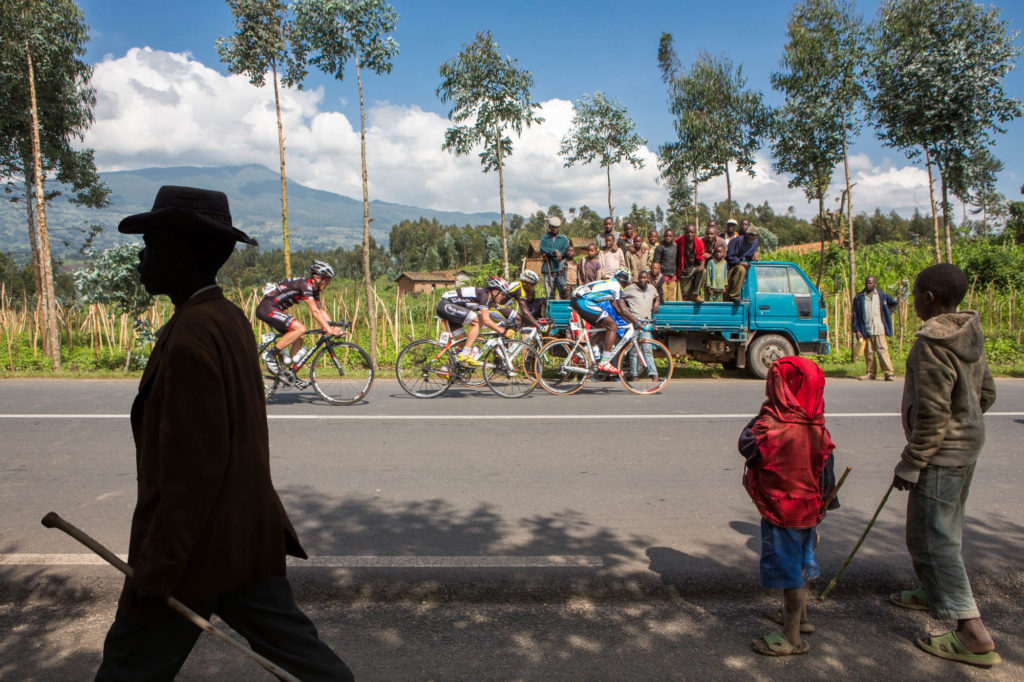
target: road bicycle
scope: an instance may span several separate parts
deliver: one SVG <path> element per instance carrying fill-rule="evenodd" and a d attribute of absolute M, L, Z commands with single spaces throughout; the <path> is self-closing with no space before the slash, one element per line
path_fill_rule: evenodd
<path fill-rule="evenodd" d="M 600 352 L 596 344 L 592 343 L 591 336 L 605 333 L 604 329 L 581 326 L 575 314 L 569 325 L 569 338 L 555 340 L 548 343 L 541 349 L 539 383 L 548 392 L 558 395 L 568 395 L 576 393 L 593 377 L 610 375 L 597 369 Z M 633 326 L 620 327 L 622 335 L 611 351 L 621 384 L 633 393 L 647 395 L 659 392 L 671 378 L 674 366 L 671 354 L 665 345 L 652 339 L 639 338 Z M 636 370 L 631 369 L 635 358 Z"/>
<path fill-rule="evenodd" d="M 538 385 L 539 355 L 535 347 L 523 340 L 509 339 L 497 333 L 482 334 L 478 340 L 479 345 L 472 351 L 481 365 L 476 367 L 460 361 L 458 356 L 465 343 L 464 337 L 458 338 L 446 330 L 438 339 L 421 339 L 411 342 L 400 352 L 396 362 L 396 376 L 403 389 L 409 394 L 419 398 L 433 398 L 444 394 L 455 382 L 470 386 L 479 386 L 480 382 L 474 375 L 478 370 L 484 382 L 495 394 L 508 398 L 520 398 L 529 394 Z"/>
<path fill-rule="evenodd" d="M 272 332 L 262 335 L 258 353 L 263 367 L 265 398 L 269 399 L 275 392 L 283 388 L 305 390 L 312 387 L 321 398 L 332 405 L 351 405 L 365 398 L 372 386 L 375 374 L 370 357 L 359 345 L 331 335 L 323 329 L 313 329 L 305 332 L 304 336 L 317 336 L 315 343 L 289 367 L 279 367 L 269 359 L 269 353 L 275 344 L 284 335 Z M 331 326 L 340 327 L 347 331 L 351 329 L 351 323 L 344 321 L 330 321 Z"/>

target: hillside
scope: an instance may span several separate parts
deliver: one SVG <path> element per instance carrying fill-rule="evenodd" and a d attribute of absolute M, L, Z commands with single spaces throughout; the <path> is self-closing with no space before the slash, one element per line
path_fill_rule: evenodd
<path fill-rule="evenodd" d="M 281 243 L 280 178 L 277 173 L 259 165 L 206 168 L 192 167 L 155 168 L 102 173 L 103 180 L 112 191 L 108 209 L 96 210 L 75 207 L 62 198 L 56 199 L 47 210 L 55 255 L 76 250 L 83 240 L 82 229 L 91 224 L 101 224 L 105 229 L 96 244 L 105 247 L 123 240 L 115 229 L 124 216 L 149 210 L 158 187 L 167 184 L 201 187 L 223 191 L 228 195 L 235 224 L 259 240 L 262 248 L 280 247 Z M 289 223 L 293 248 L 349 247 L 360 242 L 362 233 L 362 201 L 335 193 L 313 189 L 293 181 L 288 182 Z M 470 225 L 488 224 L 499 219 L 499 213 L 466 213 L 436 210 L 380 201 L 370 201 L 371 236 L 386 246 L 392 225 L 406 219 L 436 219 L 443 224 Z M 0 249 L 19 256 L 29 249 L 23 201 L 16 203 L 5 202 L 0 212 Z"/>

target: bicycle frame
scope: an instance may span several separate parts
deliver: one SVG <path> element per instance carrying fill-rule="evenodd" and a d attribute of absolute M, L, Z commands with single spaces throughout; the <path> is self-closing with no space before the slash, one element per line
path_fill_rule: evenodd
<path fill-rule="evenodd" d="M 569 373 L 595 375 L 599 370 L 595 369 L 597 357 L 594 345 L 589 341 L 592 335 L 606 332 L 601 328 L 590 327 L 592 328 L 582 330 L 567 357 L 571 358 L 581 347 L 585 348 L 586 355 L 594 362 L 589 369 L 573 366 L 568 360 L 562 369 Z M 637 337 L 634 326 L 630 325 L 624 328 L 626 330 L 611 350 L 611 356 L 615 358 L 621 350 L 628 345 L 632 345 L 632 350 L 640 354 L 641 360 L 646 369 L 646 360 L 642 359 L 642 354 L 636 341 Z"/>

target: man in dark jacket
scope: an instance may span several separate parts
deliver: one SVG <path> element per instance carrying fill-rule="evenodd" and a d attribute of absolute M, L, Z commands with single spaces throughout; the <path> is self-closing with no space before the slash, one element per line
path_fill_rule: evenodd
<path fill-rule="evenodd" d="M 873 276 L 868 276 L 865 280 L 865 288 L 855 296 L 853 304 L 853 332 L 856 339 L 866 341 L 865 354 L 867 373 L 858 378 L 874 380 L 877 375 L 876 353 L 886 381 L 894 381 L 894 370 L 887 344 L 887 337 L 893 336 L 892 315 L 899 302 L 884 291 L 877 289 L 877 279 Z"/>
<path fill-rule="evenodd" d="M 739 235 L 730 241 L 727 248 L 726 260 L 728 265 L 727 286 L 723 298 L 727 301 L 739 302 L 741 297 L 744 283 L 751 263 L 758 260 L 759 242 L 758 238 L 759 228 L 755 226 L 750 226 L 743 235 Z"/>
<path fill-rule="evenodd" d="M 161 331 L 145 368 L 131 412 L 131 425 L 136 446 L 138 497 L 131 528 L 128 563 L 134 568 L 134 578 L 125 582 L 114 621 L 107 635 L 97 680 L 173 679 L 202 631 L 165 607 L 166 597 L 173 596 L 206 618 L 214 613 L 248 640 L 253 649 L 303 680 L 351 680 L 352 672 L 318 637 L 315 628 L 296 605 L 285 573 L 285 554 L 307 558 L 271 481 L 268 432 L 262 382 L 252 328 L 242 311 L 225 299 L 214 278 L 237 242 L 257 243 L 233 226 L 224 193 L 167 185 L 159 190 L 152 212 L 127 217 L 118 228 L 123 233 L 143 235 L 145 243 L 138 268 L 141 282 L 152 295 L 169 295 L 176 311 Z"/>

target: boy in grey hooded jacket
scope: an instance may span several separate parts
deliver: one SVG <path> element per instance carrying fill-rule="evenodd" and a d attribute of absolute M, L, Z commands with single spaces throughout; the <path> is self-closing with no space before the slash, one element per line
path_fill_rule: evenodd
<path fill-rule="evenodd" d="M 915 310 L 923 322 L 906 362 L 906 374 L 901 415 L 908 442 L 895 469 L 893 485 L 897 490 L 909 490 L 906 533 L 907 544 L 921 588 L 891 594 L 890 601 L 901 607 L 930 611 L 934 618 L 957 618 L 956 630 L 944 634 L 915 640 L 920 648 L 942 658 L 988 667 L 1000 662 L 992 638 L 982 622 L 963 563 L 961 551 L 965 505 L 973 473 L 985 439 L 983 415 L 995 401 L 995 386 L 985 359 L 983 334 L 977 312 L 956 310 L 967 291 L 967 277 L 952 264 L 936 264 L 919 273 L 913 290 Z"/>

